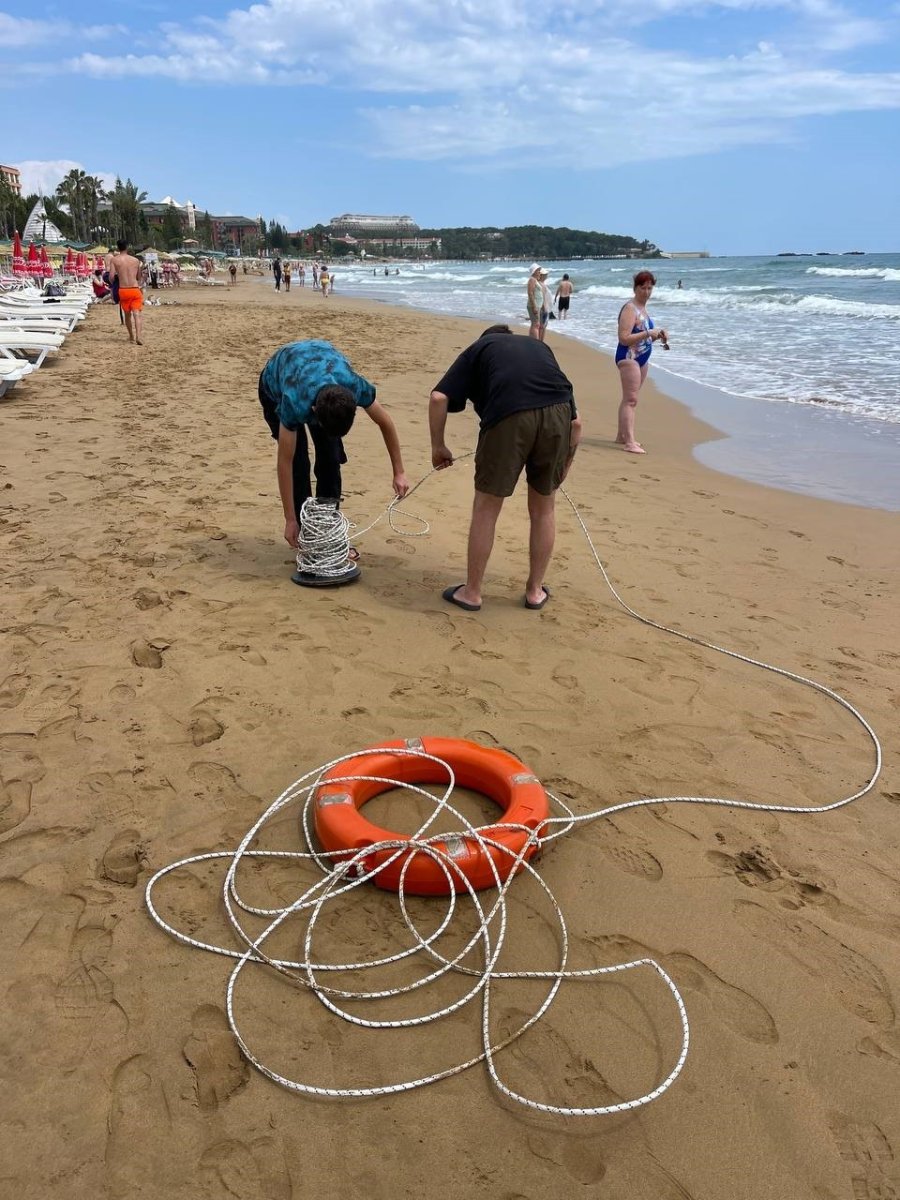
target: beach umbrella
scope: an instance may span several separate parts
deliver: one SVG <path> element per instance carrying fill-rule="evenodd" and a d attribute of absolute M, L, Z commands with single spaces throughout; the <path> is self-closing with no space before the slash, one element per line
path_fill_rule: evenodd
<path fill-rule="evenodd" d="M 74 275 L 76 272 L 76 257 L 71 245 L 67 249 L 65 263 L 63 269 L 64 273 L 68 275 Z"/>
<path fill-rule="evenodd" d="M 40 255 L 40 259 L 41 273 L 44 278 L 50 278 L 53 274 L 53 268 L 50 263 L 46 245 L 42 245 Z"/>
<path fill-rule="evenodd" d="M 27 271 L 26 265 L 22 251 L 21 240 L 18 231 L 15 231 L 13 242 L 13 252 L 12 267 L 13 275 L 18 276 L 26 275 Z"/>
<path fill-rule="evenodd" d="M 87 256 L 84 251 L 80 251 L 76 260 L 76 274 L 79 279 L 86 279 L 90 274 L 90 268 L 88 263 Z"/>
<path fill-rule="evenodd" d="M 26 268 L 27 274 L 33 277 L 35 277 L 41 274 L 41 268 L 37 249 L 33 241 L 30 241 L 28 249 Z"/>
<path fill-rule="evenodd" d="M 95 255 L 95 260 L 94 269 L 102 272 L 105 268 L 105 263 L 103 257 L 99 253 Z"/>

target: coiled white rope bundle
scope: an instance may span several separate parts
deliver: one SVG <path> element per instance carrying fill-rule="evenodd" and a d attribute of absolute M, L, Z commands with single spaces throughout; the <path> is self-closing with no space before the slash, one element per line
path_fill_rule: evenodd
<path fill-rule="evenodd" d="M 337 578 L 348 573 L 349 534 L 351 523 L 335 502 L 324 502 L 311 497 L 305 500 L 301 508 L 299 546 L 296 558 L 297 568 L 301 574 L 324 578 Z"/>
<path fill-rule="evenodd" d="M 237 960 L 226 989 L 226 1013 L 233 1033 L 248 1060 L 272 1080 L 293 1091 L 323 1097 L 365 1097 L 405 1091 L 444 1079 L 484 1062 L 494 1085 L 508 1098 L 534 1110 L 565 1116 L 599 1116 L 637 1108 L 661 1096 L 677 1078 L 686 1060 L 691 1035 L 684 1002 L 674 982 L 656 961 L 646 958 L 602 968 L 569 969 L 566 920 L 548 886 L 525 856 L 536 839 L 543 847 L 584 823 L 652 804 L 692 803 L 762 811 L 808 814 L 829 812 L 859 799 L 872 789 L 881 771 L 882 747 L 871 725 L 847 699 L 821 683 L 658 623 L 632 610 L 616 592 L 576 506 L 564 491 L 600 571 L 617 602 L 634 618 L 651 627 L 808 686 L 840 704 L 862 725 L 874 749 L 875 765 L 866 784 L 852 794 L 829 804 L 812 807 L 764 804 L 721 797 L 677 796 L 642 798 L 577 815 L 557 796 L 547 793 L 563 815 L 550 818 L 539 832 L 524 830 L 529 836 L 517 856 L 489 836 L 490 826 L 473 827 L 451 802 L 456 778 L 450 765 L 420 749 L 396 750 L 442 764 L 449 780 L 441 797 L 402 781 L 356 775 L 328 779 L 330 784 L 365 779 L 418 794 L 433 804 L 435 809 L 410 838 L 371 844 L 352 857 L 336 862 L 313 846 L 310 812 L 323 775 L 341 763 L 373 751 L 354 751 L 305 774 L 277 797 L 245 835 L 236 850 L 201 854 L 180 860 L 155 873 L 146 887 L 146 902 L 152 918 L 177 941 Z M 662 979 L 675 1001 L 682 1032 L 680 1051 L 666 1077 L 649 1092 L 614 1104 L 576 1107 L 550 1104 L 514 1091 L 500 1078 L 495 1056 L 543 1018 L 564 981 L 587 980 L 640 967 L 649 967 Z M 409 1027 L 439 1021 L 480 997 L 482 1053 L 430 1074 L 397 1082 L 332 1088 L 288 1078 L 262 1061 L 242 1034 L 235 1016 L 235 986 L 247 963 L 264 964 L 309 991 L 330 1011 L 351 1024 L 371 1029 Z M 419 931 L 405 902 L 402 871 L 398 900 L 401 916 L 411 941 L 405 950 L 367 960 L 339 964 L 318 962 L 312 952 L 316 926 L 326 906 L 353 892 L 403 854 L 407 865 L 415 854 L 426 854 L 441 866 L 448 880 L 447 910 L 436 931 L 426 936 Z M 152 898 L 157 884 L 172 872 L 215 859 L 228 861 L 222 894 L 228 919 L 244 951 L 197 940 L 162 918 Z M 519 870 L 536 883 L 552 911 L 558 933 L 559 963 L 552 971 L 503 971 L 496 969 L 510 919 L 506 893 Z M 319 867 L 322 876 L 285 906 L 260 909 L 241 899 L 237 884 L 238 871 L 245 859 L 310 861 Z M 507 874 L 495 870 L 497 892 L 487 905 L 470 886 L 452 858 L 441 846 L 454 833 L 427 834 L 440 812 L 449 812 L 461 825 L 456 835 L 474 839 L 481 849 L 497 848 L 511 858 Z M 343 1008 L 337 1001 L 387 1000 L 424 988 L 453 971 L 474 977 L 474 984 L 459 1000 L 416 1016 L 390 1020 L 368 1020 Z M 550 984 L 542 1001 L 513 1033 L 498 1037 L 491 1029 L 491 981 L 541 978 Z M 371 971 L 423 954 L 438 964 L 435 970 L 407 985 L 366 991 L 330 987 L 319 977 L 325 973 Z M 300 800 L 304 849 L 288 851 L 249 849 L 273 817 Z M 439 953 L 440 937 L 450 929 L 458 901 L 451 883 L 459 877 L 477 914 L 478 924 L 463 950 L 450 959 Z M 306 917 L 303 959 L 289 960 L 270 957 L 262 947 L 283 923 L 294 917 Z M 262 932 L 254 936 L 242 925 L 238 910 L 270 920 Z M 365 863 L 379 849 L 397 852 L 372 871 Z M 482 961 L 478 969 L 463 962 L 478 947 Z M 396 533 L 393 521 L 394 500 L 386 510 Z"/>

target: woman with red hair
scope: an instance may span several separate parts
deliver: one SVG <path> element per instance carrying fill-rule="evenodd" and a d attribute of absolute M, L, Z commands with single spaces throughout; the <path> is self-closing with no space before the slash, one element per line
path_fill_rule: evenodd
<path fill-rule="evenodd" d="M 652 273 L 645 270 L 637 273 L 633 278 L 634 297 L 621 308 L 618 320 L 618 343 L 615 359 L 619 370 L 623 396 L 619 408 L 617 442 L 628 452 L 641 454 L 646 452 L 637 440 L 634 433 L 635 413 L 639 391 L 646 377 L 653 342 L 658 340 L 668 349 L 666 330 L 655 327 L 646 310 L 656 280 Z"/>

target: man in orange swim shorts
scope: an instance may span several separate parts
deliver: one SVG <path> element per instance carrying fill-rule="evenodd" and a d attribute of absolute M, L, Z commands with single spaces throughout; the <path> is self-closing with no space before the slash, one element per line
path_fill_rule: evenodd
<path fill-rule="evenodd" d="M 119 303 L 124 315 L 130 342 L 142 345 L 143 317 L 143 298 L 140 280 L 142 265 L 140 260 L 127 252 L 127 241 L 121 238 L 117 244 L 117 254 L 113 257 L 110 275 L 118 278 L 119 289 Z"/>

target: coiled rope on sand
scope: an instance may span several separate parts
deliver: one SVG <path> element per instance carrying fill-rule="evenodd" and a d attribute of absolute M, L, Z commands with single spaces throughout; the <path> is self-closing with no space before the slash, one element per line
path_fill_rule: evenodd
<path fill-rule="evenodd" d="M 691 1032 L 685 1005 L 674 981 L 657 961 L 647 957 L 605 967 L 570 968 L 566 920 L 549 886 L 525 856 L 536 840 L 541 848 L 584 825 L 631 809 L 662 804 L 699 804 L 769 812 L 808 814 L 831 812 L 865 796 L 874 786 L 883 765 L 880 741 L 871 725 L 847 699 L 821 683 L 647 618 L 628 606 L 615 590 L 576 505 L 564 491 L 598 568 L 615 599 L 630 616 L 653 628 L 814 689 L 843 707 L 861 724 L 874 750 L 874 767 L 865 786 L 838 801 L 813 807 L 763 804 L 724 797 L 676 796 L 639 798 L 578 815 L 549 789 L 547 793 L 560 815 L 551 817 L 540 830 L 527 830 L 525 844 L 516 855 L 490 837 L 490 826 L 474 826 L 452 802 L 456 780 L 451 764 L 418 748 L 418 739 L 410 739 L 406 753 L 438 763 L 447 772 L 447 784 L 439 797 L 412 783 L 366 775 L 329 776 L 329 783 L 367 780 L 420 795 L 434 808 L 411 837 L 377 843 L 338 861 L 314 847 L 311 812 L 322 777 L 343 762 L 378 750 L 353 751 L 305 773 L 276 798 L 246 833 L 236 849 L 184 857 L 156 872 L 146 886 L 146 903 L 154 922 L 182 944 L 237 960 L 225 988 L 227 1021 L 246 1058 L 262 1073 L 285 1088 L 307 1095 L 334 1098 L 381 1096 L 414 1089 L 461 1073 L 483 1062 L 495 1087 L 507 1098 L 536 1111 L 563 1116 L 601 1116 L 634 1109 L 657 1099 L 675 1082 L 687 1058 Z M 588 1106 L 556 1105 L 519 1093 L 501 1079 L 496 1057 L 543 1018 L 564 982 L 587 981 L 642 968 L 654 971 L 673 997 L 681 1030 L 681 1045 L 664 1079 L 644 1094 L 612 1104 Z M 264 965 L 310 993 L 333 1014 L 352 1025 L 372 1029 L 398 1029 L 435 1023 L 479 1000 L 481 1007 L 481 1052 L 437 1071 L 398 1081 L 335 1088 L 288 1077 L 263 1061 L 240 1029 L 235 1012 L 235 988 L 247 964 Z M 328 907 L 343 900 L 400 857 L 408 864 L 416 853 L 431 856 L 447 876 L 449 893 L 443 918 L 432 933 L 421 932 L 408 907 L 401 877 L 397 903 L 410 944 L 393 954 L 339 964 L 321 961 L 313 953 L 318 924 Z M 162 917 L 153 897 L 157 885 L 173 872 L 214 861 L 228 863 L 221 892 L 227 917 L 241 950 L 194 938 Z M 497 968 L 511 919 L 507 894 L 518 871 L 536 885 L 552 915 L 557 933 L 559 959 L 553 970 L 508 971 Z M 243 900 L 238 887 L 238 872 L 247 861 L 300 861 L 317 867 L 321 875 L 286 905 L 262 908 Z M 454 972 L 473 980 L 463 996 L 415 1015 L 389 1019 L 367 1019 L 341 1002 L 388 1001 L 426 988 Z M 496 891 L 485 900 L 474 891 L 442 844 L 454 836 L 474 839 L 481 848 L 497 848 L 509 858 L 509 871 L 496 870 Z M 492 1028 L 492 983 L 503 980 L 544 980 L 549 985 L 543 998 L 515 1031 L 502 1036 Z M 403 986 L 351 990 L 328 985 L 323 978 L 330 973 L 369 972 L 423 958 L 432 965 L 422 976 Z M 291 805 L 300 805 L 301 849 L 285 851 L 254 848 L 267 825 Z M 269 938 L 292 917 L 305 920 L 302 957 L 287 959 L 270 956 L 264 948 Z M 462 950 L 447 958 L 440 950 L 441 937 L 450 931 L 461 901 L 469 900 L 476 916 L 475 927 Z M 449 813 L 459 825 L 454 832 L 428 833 L 441 813 Z M 245 928 L 241 913 L 268 921 L 262 932 L 254 934 Z M 394 851 L 375 871 L 366 862 L 377 849 Z M 357 538 L 387 515 L 395 533 L 395 499 Z M 452 880 L 461 879 L 465 890 L 457 898 Z M 479 965 L 467 961 L 477 953 Z"/>

